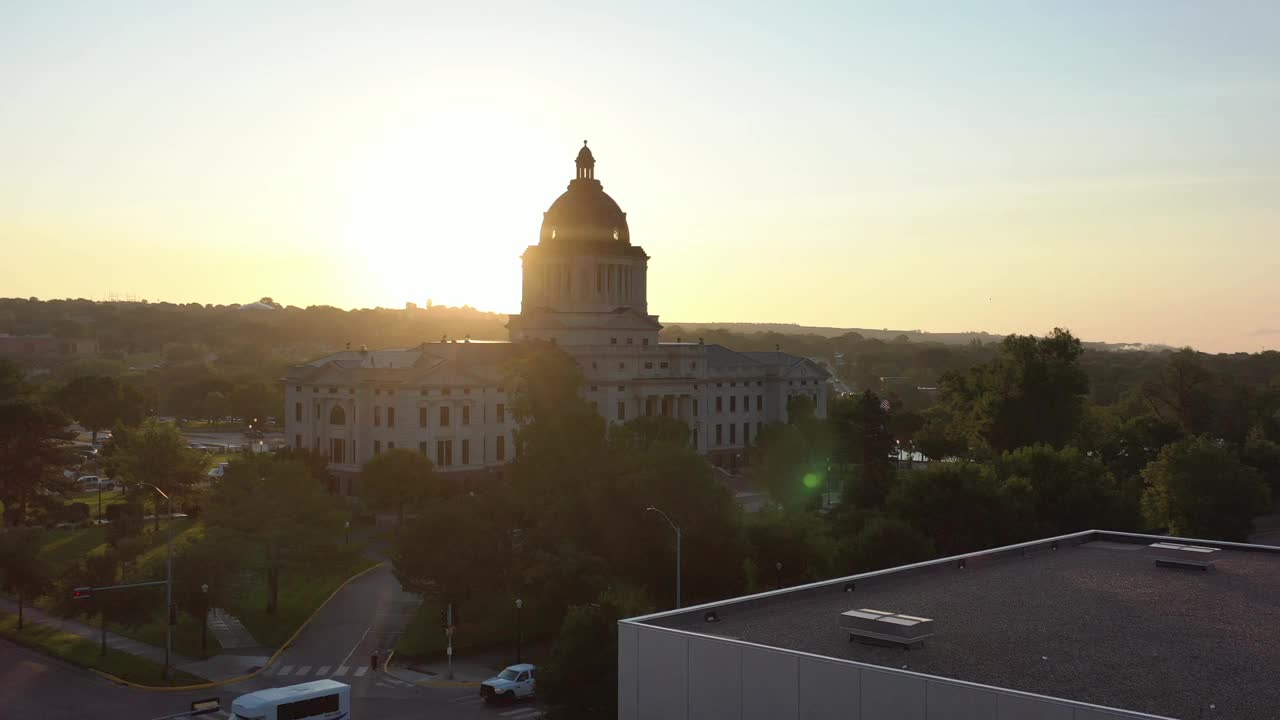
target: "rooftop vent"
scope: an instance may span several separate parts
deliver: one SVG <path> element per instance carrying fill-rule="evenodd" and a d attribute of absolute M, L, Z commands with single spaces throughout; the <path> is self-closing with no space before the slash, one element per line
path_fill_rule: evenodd
<path fill-rule="evenodd" d="M 930 619 L 865 608 L 841 613 L 840 628 L 849 633 L 849 641 L 856 639 L 862 642 L 903 647 L 904 649 L 923 644 L 924 639 L 934 634 L 934 621 Z"/>
<path fill-rule="evenodd" d="M 1215 548 L 1167 542 L 1157 542 L 1149 546 L 1156 551 L 1155 565 L 1159 567 L 1181 569 L 1189 569 L 1205 571 L 1212 569 L 1215 565 L 1213 558 L 1219 549 Z"/>

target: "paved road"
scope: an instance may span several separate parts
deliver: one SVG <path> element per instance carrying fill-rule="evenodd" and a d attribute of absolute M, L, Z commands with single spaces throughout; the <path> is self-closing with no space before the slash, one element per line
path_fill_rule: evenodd
<path fill-rule="evenodd" d="M 464 720 L 532 720 L 540 715 L 535 705 L 527 702 L 508 707 L 490 707 L 481 702 L 474 687 L 423 687 L 369 669 L 369 653 L 389 648 L 408 622 L 418 602 L 415 597 L 402 593 L 390 569 L 383 565 L 344 587 L 270 668 L 249 680 L 208 690 L 184 692 L 146 691 L 118 686 L 95 675 L 0 639 L 0 717 L 52 720 L 92 717 L 107 720 L 149 720 L 185 711 L 193 700 L 217 697 L 228 710 L 233 699 L 250 691 L 328 677 L 352 685 L 352 720 L 405 720 L 425 717 Z M 221 720 L 228 715 L 224 712 L 203 717 Z"/>

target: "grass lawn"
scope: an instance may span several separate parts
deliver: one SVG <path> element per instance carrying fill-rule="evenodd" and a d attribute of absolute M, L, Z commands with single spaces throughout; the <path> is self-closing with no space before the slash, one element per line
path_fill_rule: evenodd
<path fill-rule="evenodd" d="M 459 610 L 459 615 L 464 621 L 456 625 L 453 640 L 455 651 L 479 651 L 516 644 L 516 617 L 514 607 L 504 599 L 501 603 L 476 601 Z M 420 659 L 436 659 L 446 656 L 446 637 L 441 621 L 442 605 L 428 598 L 423 604 L 395 646 L 397 657 Z M 526 605 L 521 619 L 524 639 L 526 643 L 548 638 L 553 633 L 543 626 L 534 610 Z"/>
<path fill-rule="evenodd" d="M 202 683 L 204 680 L 175 669 L 171 669 L 169 681 L 164 681 L 161 676 L 162 667 L 147 660 L 108 648 L 106 654 L 100 654 L 100 644 L 80 637 L 28 622 L 22 630 L 17 630 L 17 616 L 0 612 L 0 635 L 17 643 L 51 654 L 78 666 L 97 669 L 136 683 L 150 685 L 185 685 Z"/>
<path fill-rule="evenodd" d="M 243 586 L 234 606 L 227 609 L 240 620 L 259 643 L 275 649 L 284 643 L 344 581 L 356 573 L 378 563 L 365 557 L 357 556 L 345 562 L 332 564 L 306 571 L 287 568 L 281 572 L 277 612 L 271 615 L 265 611 L 267 603 L 267 587 L 263 571 L 254 573 L 253 581 Z"/>

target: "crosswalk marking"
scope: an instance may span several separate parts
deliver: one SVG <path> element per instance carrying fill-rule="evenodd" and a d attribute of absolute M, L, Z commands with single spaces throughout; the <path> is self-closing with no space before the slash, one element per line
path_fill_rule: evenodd
<path fill-rule="evenodd" d="M 306 675 L 310 673 L 312 666 L 306 665 L 308 666 L 303 666 L 299 668 L 299 670 L 294 674 L 299 675 Z"/>
<path fill-rule="evenodd" d="M 531 718 L 535 716 L 540 716 L 540 711 L 535 708 L 529 707 L 525 707 L 500 713 L 501 716 L 521 720 L 525 718 Z"/>
<path fill-rule="evenodd" d="M 362 666 L 355 670 L 354 675 L 356 677 L 361 677 L 365 675 L 368 670 L 368 666 Z"/>
<path fill-rule="evenodd" d="M 345 676 L 349 669 L 347 665 L 341 665 L 334 671 L 333 675 L 336 677 L 340 677 Z"/>
<path fill-rule="evenodd" d="M 277 674 L 280 675 L 289 675 L 293 670 L 295 666 L 291 665 L 287 665 L 280 668 Z"/>
<path fill-rule="evenodd" d="M 317 670 L 316 674 L 322 676 L 327 675 L 332 666 L 322 666 Z"/>

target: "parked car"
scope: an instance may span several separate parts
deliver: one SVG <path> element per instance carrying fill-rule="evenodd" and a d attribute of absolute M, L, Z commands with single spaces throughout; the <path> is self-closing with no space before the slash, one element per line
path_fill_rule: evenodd
<path fill-rule="evenodd" d="M 85 491 L 102 490 L 110 490 L 115 488 L 115 482 L 109 479 L 94 475 L 78 477 L 77 482 L 81 489 Z"/>
<path fill-rule="evenodd" d="M 224 476 L 226 468 L 228 467 L 229 463 L 220 463 L 219 465 L 211 469 L 207 473 L 207 477 L 214 479 L 220 479 Z"/>
<path fill-rule="evenodd" d="M 480 687 L 480 693 L 486 702 L 494 703 L 501 702 L 513 702 L 519 699 L 534 697 L 535 691 L 535 665 L 523 663 L 507 667 L 496 676 L 484 681 Z"/>

